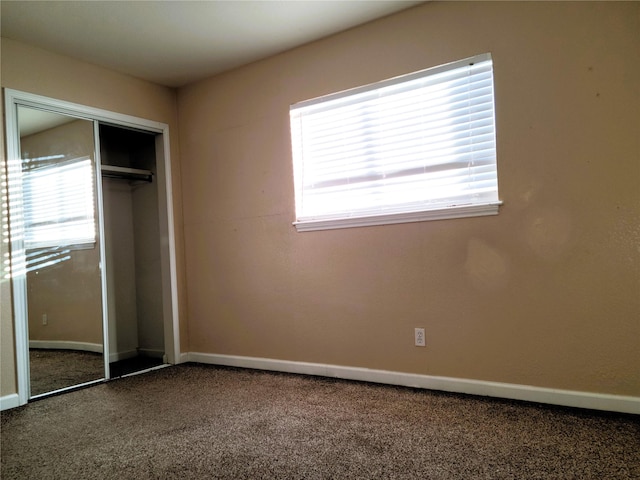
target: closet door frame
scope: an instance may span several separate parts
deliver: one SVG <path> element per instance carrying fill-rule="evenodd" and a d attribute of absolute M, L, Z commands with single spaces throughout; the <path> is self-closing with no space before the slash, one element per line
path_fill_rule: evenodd
<path fill-rule="evenodd" d="M 4 89 L 7 162 L 9 177 L 12 169 L 20 166 L 20 143 L 17 114 L 18 106 L 37 108 L 94 122 L 96 153 L 96 192 L 98 201 L 99 237 L 104 240 L 104 225 L 101 182 L 100 139 L 98 133 L 99 122 L 156 134 L 156 164 L 158 183 L 158 204 L 161 227 L 161 253 L 165 352 L 167 363 L 179 363 L 180 357 L 179 326 L 175 240 L 169 134 L 169 128 L 167 124 L 20 91 L 11 89 Z M 24 273 L 12 277 L 16 371 L 19 406 L 26 404 L 30 398 L 29 371 L 28 316 L 26 301 L 26 277 Z M 102 286 L 103 342 L 103 356 L 105 360 L 105 379 L 110 379 L 109 368 L 108 327 L 105 246 L 102 240 L 100 254 Z M 13 265 L 20 264 L 20 255 L 24 256 L 24 249 L 19 240 L 12 239 L 10 249 Z"/>

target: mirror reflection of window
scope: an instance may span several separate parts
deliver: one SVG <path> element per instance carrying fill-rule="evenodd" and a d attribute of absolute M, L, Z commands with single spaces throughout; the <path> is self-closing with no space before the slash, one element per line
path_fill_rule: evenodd
<path fill-rule="evenodd" d="M 85 157 L 66 162 L 40 166 L 33 162 L 25 163 L 28 167 L 23 172 L 23 199 L 25 236 L 24 240 L 26 249 L 69 246 L 74 247 L 91 246 L 95 243 L 96 235 L 94 212 L 94 196 L 92 163 L 90 158 Z"/>

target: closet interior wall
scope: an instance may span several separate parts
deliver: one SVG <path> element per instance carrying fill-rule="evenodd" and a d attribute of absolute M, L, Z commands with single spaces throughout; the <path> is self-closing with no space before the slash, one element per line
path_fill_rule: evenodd
<path fill-rule="evenodd" d="M 155 134 L 100 124 L 100 152 L 102 165 L 148 170 L 153 173 L 152 181 L 123 175 L 119 177 L 102 176 L 102 180 L 107 276 L 107 297 L 109 317 L 109 361 L 113 362 L 141 356 L 162 358 L 165 354 L 163 323 L 160 237 L 156 167 Z"/>

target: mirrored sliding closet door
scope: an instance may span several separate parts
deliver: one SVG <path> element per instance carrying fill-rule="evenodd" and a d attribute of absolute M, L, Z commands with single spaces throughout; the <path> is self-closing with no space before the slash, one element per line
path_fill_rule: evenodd
<path fill-rule="evenodd" d="M 102 294 L 100 263 L 100 240 L 98 224 L 94 122 L 87 120 L 19 105 L 17 113 L 20 155 L 20 184 L 13 186 L 21 192 L 23 258 L 28 328 L 30 398 L 104 378 Z"/>

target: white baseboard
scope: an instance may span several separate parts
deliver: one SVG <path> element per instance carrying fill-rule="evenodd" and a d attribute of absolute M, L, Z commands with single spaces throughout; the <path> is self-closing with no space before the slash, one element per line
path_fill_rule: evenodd
<path fill-rule="evenodd" d="M 153 358 L 163 358 L 165 353 L 164 350 L 156 349 L 139 348 L 138 351 L 142 356 Z"/>
<path fill-rule="evenodd" d="M 49 349 L 72 350 L 89 351 L 87 352 L 102 353 L 104 347 L 100 344 L 86 342 L 47 340 L 29 340 L 29 348 L 40 349 Z"/>
<path fill-rule="evenodd" d="M 136 357 L 141 355 L 142 356 L 154 358 L 164 358 L 164 351 L 160 350 L 152 349 L 148 349 L 138 348 L 138 349 L 121 352 L 110 353 L 109 358 L 109 362 L 112 363 L 118 361 Z"/>
<path fill-rule="evenodd" d="M 18 393 L 14 393 L 0 397 L 0 409 L 1 411 L 9 409 L 18 407 L 20 405 Z"/>
<path fill-rule="evenodd" d="M 130 351 L 118 352 L 114 352 L 109 354 L 109 363 L 113 363 L 118 361 L 136 357 L 137 355 L 138 357 L 138 351 L 136 350 L 128 350 Z"/>
<path fill-rule="evenodd" d="M 287 361 L 262 358 L 190 352 L 181 355 L 180 362 L 186 361 L 210 364 L 312 375 L 394 385 L 510 399 L 581 408 L 635 414 L 640 414 L 640 397 L 625 396 L 545 388 L 532 386 L 447 377 L 433 376 L 354 367 Z"/>
<path fill-rule="evenodd" d="M 103 353 L 103 346 L 99 344 L 85 342 L 67 341 L 32 340 L 29 340 L 29 348 L 38 349 L 47 349 L 70 350 L 86 351 L 90 352 L 99 353 Z M 129 350 L 131 351 L 117 352 L 109 353 L 109 361 L 110 363 L 138 356 L 138 350 Z M 159 354 L 161 358 L 163 352 Z M 147 352 L 156 352 L 150 350 Z"/>

